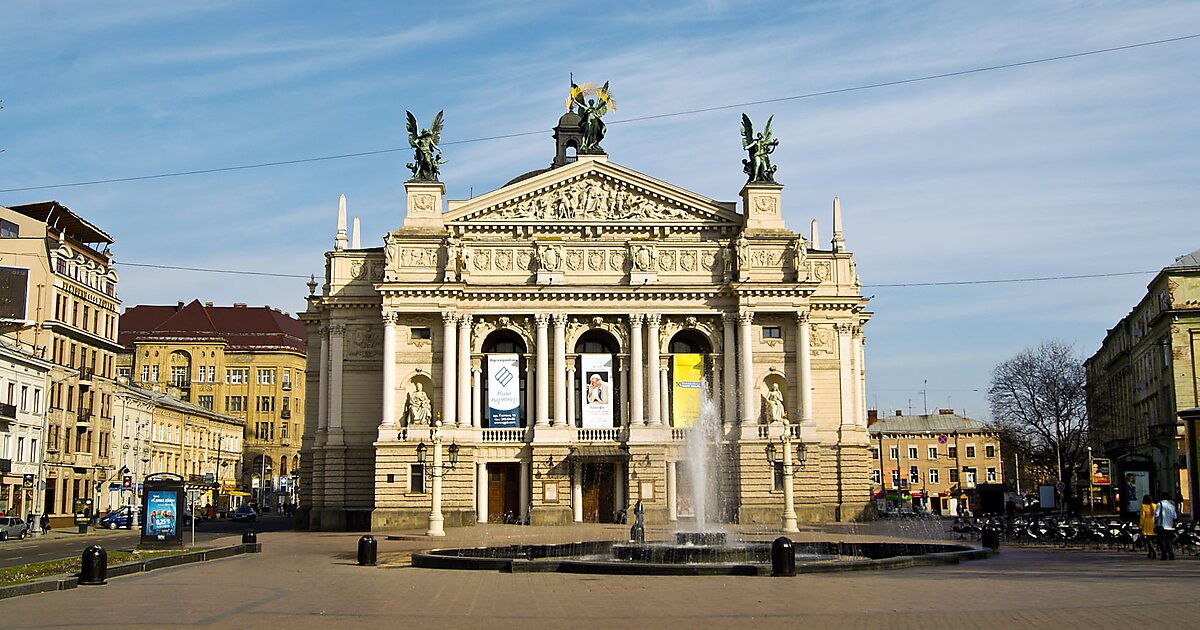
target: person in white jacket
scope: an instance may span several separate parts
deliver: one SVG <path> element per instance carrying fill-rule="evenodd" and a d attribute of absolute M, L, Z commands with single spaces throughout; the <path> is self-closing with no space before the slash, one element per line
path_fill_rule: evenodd
<path fill-rule="evenodd" d="M 1176 526 L 1177 512 L 1174 504 L 1168 495 L 1163 493 L 1155 509 L 1155 524 L 1160 550 L 1160 559 L 1165 560 L 1174 560 L 1173 542 Z"/>

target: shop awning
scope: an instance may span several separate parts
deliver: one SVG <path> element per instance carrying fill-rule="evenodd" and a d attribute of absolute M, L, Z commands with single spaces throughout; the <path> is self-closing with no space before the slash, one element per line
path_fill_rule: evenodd
<path fill-rule="evenodd" d="M 578 447 L 573 450 L 571 457 L 580 461 L 603 461 L 624 460 L 628 458 L 628 452 L 615 445 L 613 446 L 588 446 Z"/>

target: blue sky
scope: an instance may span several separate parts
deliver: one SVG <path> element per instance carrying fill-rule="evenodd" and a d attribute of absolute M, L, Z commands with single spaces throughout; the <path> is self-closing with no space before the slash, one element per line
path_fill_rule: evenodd
<path fill-rule="evenodd" d="M 894 2 L 731 3 L 713 2 L 572 3 L 442 2 L 422 6 L 388 2 L 7 2 L 0 59 L 0 190 L 404 147 L 404 110 L 412 110 L 423 123 L 445 108 L 445 142 L 535 130 L 547 134 L 444 146 L 443 178 L 450 199 L 494 189 L 518 173 L 547 165 L 554 148 L 547 132 L 562 111 L 570 72 L 580 81 L 611 82 L 619 110 L 611 115 L 605 147 L 614 161 L 718 200 L 735 200 L 742 183 L 739 114 L 775 119 L 785 220 L 803 232 L 815 216 L 828 240 L 832 197 L 841 196 L 848 249 L 855 252 L 875 316 L 867 331 L 868 405 L 921 412 L 924 387 L 930 408 L 948 406 L 987 418 L 985 391 L 993 365 L 1046 338 L 1060 338 L 1090 356 L 1109 328 L 1139 300 L 1152 274 L 1053 282 L 898 288 L 881 284 L 1113 273 L 1159 269 L 1200 246 L 1200 121 L 1200 40 L 880 89 L 623 124 L 623 119 L 856 86 L 1200 33 L 1200 3 Z M 347 194 L 351 214 L 361 216 L 366 247 L 402 220 L 405 152 L 369 157 L 147 181 L 0 193 L 0 205 L 56 199 L 115 235 L 118 261 L 319 275 L 334 232 L 338 194 Z M 192 273 L 125 266 L 119 289 L 126 306 L 193 299 L 268 304 L 293 312 L 303 308 L 304 280 Z"/>

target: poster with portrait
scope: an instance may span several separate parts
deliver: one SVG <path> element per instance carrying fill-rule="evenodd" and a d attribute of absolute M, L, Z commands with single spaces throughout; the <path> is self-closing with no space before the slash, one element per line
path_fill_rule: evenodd
<path fill-rule="evenodd" d="M 520 424 L 520 385 L 519 354 L 487 354 L 488 389 L 488 427 L 493 428 L 518 428 Z"/>
<path fill-rule="evenodd" d="M 700 354 L 673 354 L 671 358 L 672 366 L 672 378 L 671 425 L 677 427 L 690 427 L 695 425 L 699 418 L 701 403 L 704 366 L 704 357 Z"/>
<path fill-rule="evenodd" d="M 1124 482 L 1122 488 L 1122 499 L 1125 505 L 1125 511 L 1130 512 L 1139 512 L 1142 498 L 1144 495 L 1150 492 L 1149 471 L 1126 471 L 1124 475 Z"/>
<path fill-rule="evenodd" d="M 1111 485 L 1111 461 L 1106 458 L 1093 458 L 1091 467 L 1092 485 L 1099 486 L 1106 486 Z"/>
<path fill-rule="evenodd" d="M 613 426 L 613 357 L 609 354 L 581 354 L 581 412 L 582 428 L 608 428 Z"/>

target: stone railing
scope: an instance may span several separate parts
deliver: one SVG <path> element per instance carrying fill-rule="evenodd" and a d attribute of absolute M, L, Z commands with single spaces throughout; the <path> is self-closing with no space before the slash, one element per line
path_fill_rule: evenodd
<path fill-rule="evenodd" d="M 482 442 L 525 442 L 526 428 L 484 428 L 482 431 Z"/>
<path fill-rule="evenodd" d="M 686 441 L 688 433 L 688 429 L 684 428 L 671 428 L 671 439 L 674 441 Z"/>
<path fill-rule="evenodd" d="M 576 433 L 575 440 L 580 442 L 593 441 L 609 441 L 614 442 L 619 441 L 621 429 L 615 427 L 611 428 L 576 428 Z"/>

